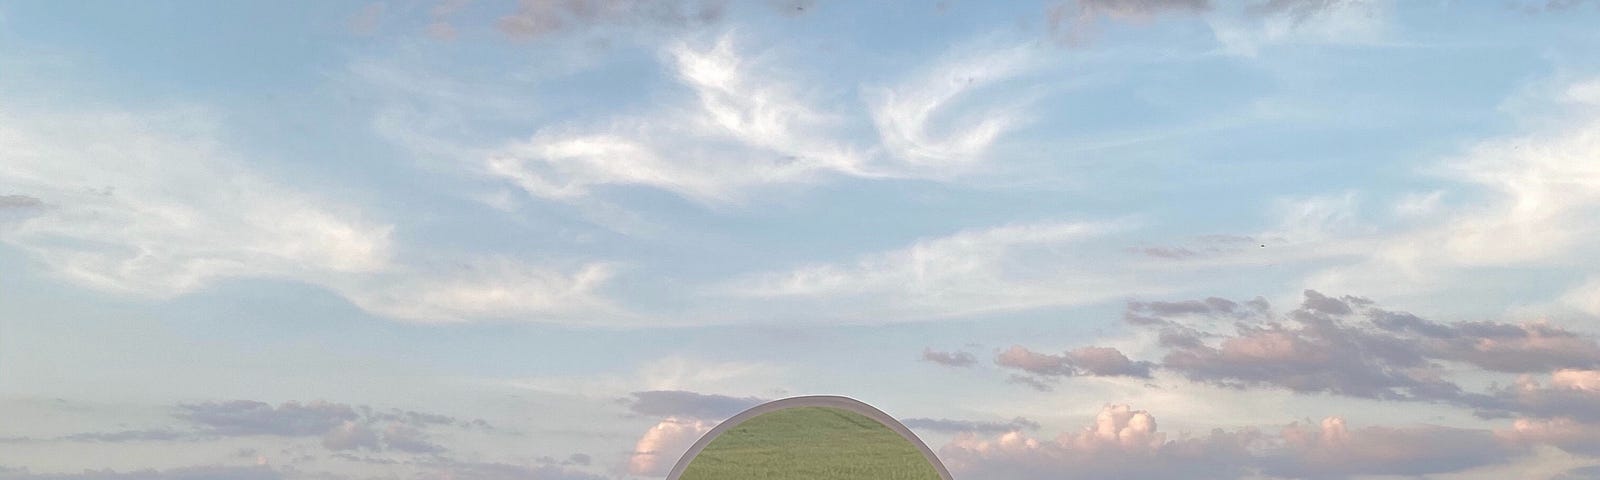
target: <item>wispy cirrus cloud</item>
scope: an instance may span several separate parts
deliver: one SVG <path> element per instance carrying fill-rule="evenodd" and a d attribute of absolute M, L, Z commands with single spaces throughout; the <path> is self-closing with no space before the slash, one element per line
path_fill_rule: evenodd
<path fill-rule="evenodd" d="M 331 451 L 363 450 L 376 452 L 389 451 L 411 454 L 435 454 L 449 450 L 432 440 L 434 429 L 447 428 L 462 430 L 494 430 L 493 426 L 482 420 L 466 420 L 444 415 L 395 409 L 375 410 L 370 407 L 322 401 L 303 402 L 287 402 L 276 406 L 258 401 L 236 400 L 223 402 L 209 402 L 178 405 L 176 417 L 197 428 L 201 437 L 240 437 L 267 436 L 320 438 L 321 445 Z"/>
<path fill-rule="evenodd" d="M 534 320 L 550 323 L 625 323 L 636 317 L 617 306 L 598 292 L 614 276 L 615 266 L 605 262 L 592 262 L 566 266 L 536 265 L 505 257 L 462 259 L 455 270 L 421 270 L 350 280 L 340 286 L 352 302 L 366 310 L 396 319 L 433 323 L 450 323 L 487 320 Z"/>
<path fill-rule="evenodd" d="M 1382 44 L 1391 36 L 1389 20 L 1393 3 L 1386 0 L 1266 0 L 1238 4 L 1241 8 L 1205 17 L 1222 52 L 1249 57 L 1258 55 L 1261 51 L 1279 45 L 1334 44 Z"/>
<path fill-rule="evenodd" d="M 866 93 L 871 102 L 871 115 L 883 146 L 897 161 L 885 174 L 904 169 L 900 175 L 948 177 L 963 173 L 984 160 L 991 147 L 1005 134 L 1021 125 L 1026 119 L 1024 108 L 1029 100 L 1028 95 L 1007 95 L 1012 99 L 995 106 L 994 98 L 983 98 L 984 90 L 1011 79 L 1037 67 L 1039 53 L 1030 47 L 976 49 L 955 53 L 928 69 L 892 86 L 868 89 Z"/>
<path fill-rule="evenodd" d="M 821 175 L 862 173 L 863 152 L 834 138 L 835 117 L 802 96 L 800 90 L 734 49 L 734 37 L 726 35 L 710 45 L 674 44 L 663 52 L 667 67 L 680 82 L 694 91 L 694 98 L 682 111 L 672 110 L 645 117 L 616 119 L 597 129 L 570 125 L 543 128 L 527 140 L 507 145 L 487 157 L 482 168 L 490 175 L 503 178 L 536 197 L 570 201 L 589 196 L 595 188 L 610 186 L 638 186 L 666 190 L 706 204 L 737 201 L 752 188 L 775 184 L 806 183 Z"/>
<path fill-rule="evenodd" d="M 736 397 L 677 390 L 675 391 L 653 391 L 633 392 L 628 399 L 624 400 L 630 411 L 640 415 L 664 417 L 696 418 L 711 420 L 725 419 L 765 401 L 755 397 Z"/>
<path fill-rule="evenodd" d="M 213 122 L 204 112 L 185 110 L 136 114 L 120 112 L 48 113 L 0 111 L 0 135 L 8 146 L 2 155 L 9 167 L 0 173 L 1 180 L 35 198 L 47 199 L 54 207 L 0 229 L 0 240 L 31 253 L 57 274 L 70 281 L 103 290 L 163 298 L 193 292 L 218 279 L 245 277 L 282 277 L 314 279 L 382 271 L 392 259 L 391 226 L 364 218 L 358 210 L 281 184 L 247 168 L 240 156 L 212 138 Z"/>
<path fill-rule="evenodd" d="M 1448 185 L 1428 191 L 1420 201 L 1415 193 L 1400 195 L 1392 205 L 1380 205 L 1376 210 L 1393 211 L 1394 223 L 1364 213 L 1352 193 L 1301 199 L 1278 212 L 1284 226 L 1270 235 L 1300 232 L 1318 233 L 1295 238 L 1292 252 L 1297 261 L 1314 258 L 1339 261 L 1309 273 L 1303 284 L 1313 288 L 1371 294 L 1419 296 L 1473 287 L 1483 272 L 1519 269 L 1562 269 L 1576 259 L 1600 258 L 1600 253 L 1583 240 L 1598 233 L 1588 220 L 1600 211 L 1600 173 L 1590 160 L 1600 148 L 1594 133 L 1600 101 L 1596 80 L 1563 78 L 1540 82 L 1505 103 L 1520 121 L 1522 132 L 1465 144 L 1461 152 L 1430 163 L 1420 171 Z M 1595 312 L 1587 272 L 1578 270 L 1580 280 L 1550 303 L 1583 312 Z M 1249 257 L 1240 251 L 1207 253 L 1173 261 L 1220 264 L 1246 262 Z M 1315 229 L 1293 229 L 1293 225 L 1309 225 Z"/>
<path fill-rule="evenodd" d="M 486 174 L 503 179 L 539 198 L 573 202 L 593 195 L 598 188 L 635 186 L 664 190 L 710 206 L 740 202 L 757 190 L 822 182 L 835 177 L 948 179 L 971 171 L 999 137 L 1022 122 L 1022 102 L 996 106 L 994 100 L 963 102 L 986 86 L 1015 77 L 1031 67 L 1034 50 L 1024 47 L 972 47 L 900 82 L 866 89 L 867 108 L 836 98 L 819 97 L 766 58 L 737 50 L 732 33 L 709 43 L 675 42 L 663 50 L 664 64 L 675 79 L 694 93 L 684 105 L 644 115 L 615 118 L 597 125 L 565 124 L 542 128 L 526 140 L 509 143 L 489 153 L 481 168 Z M 878 132 L 881 145 L 861 145 L 844 128 L 868 116 Z"/>
<path fill-rule="evenodd" d="M 201 109 L 141 112 L 75 112 L 67 109 L 52 113 L 0 111 L 0 135 L 9 147 L 2 155 L 11 167 L 0 173 L 0 179 L 26 193 L 7 195 L 8 201 L 36 211 L 0 224 L 0 241 L 30 253 L 61 279 L 95 289 L 133 296 L 166 299 L 196 292 L 227 279 L 290 279 L 330 289 L 370 312 L 398 319 L 429 322 L 493 318 L 520 320 L 563 317 L 578 322 L 568 314 L 613 312 L 588 318 L 622 318 L 622 314 L 594 292 L 613 271 L 606 262 L 578 262 L 569 266 L 542 265 L 502 256 L 485 260 L 453 258 L 443 264 L 476 266 L 464 272 L 443 271 L 428 264 L 401 260 L 409 249 L 393 242 L 394 224 L 377 220 L 361 206 L 335 201 L 273 179 L 248 167 L 250 156 L 232 149 L 217 138 L 218 120 Z"/>
<path fill-rule="evenodd" d="M 78 473 L 33 473 L 26 469 L 7 469 L 0 466 L 0 479 L 9 480 L 278 480 L 286 477 L 282 472 L 266 466 L 242 466 L 204 465 L 157 470 L 149 469 L 125 471 L 103 470 L 88 470 Z"/>
<path fill-rule="evenodd" d="M 911 429 L 925 430 L 937 432 L 968 432 L 984 434 L 991 434 L 1015 431 L 1034 430 L 1041 428 L 1039 423 L 1023 417 L 1017 417 L 1009 421 L 987 421 L 959 420 L 935 418 L 906 418 L 901 422 Z"/>
<path fill-rule="evenodd" d="M 861 256 L 855 262 L 808 265 L 785 272 L 759 274 L 729 282 L 718 290 L 735 297 L 801 302 L 828 300 L 828 312 L 815 312 L 845 319 L 871 316 L 882 321 L 931 316 L 940 317 L 1044 307 L 1077 305 L 1105 299 L 1140 288 L 1076 254 L 1074 246 L 1123 228 L 1122 224 L 1086 222 L 1041 222 L 962 231 L 947 236 L 924 239 L 903 248 Z"/>

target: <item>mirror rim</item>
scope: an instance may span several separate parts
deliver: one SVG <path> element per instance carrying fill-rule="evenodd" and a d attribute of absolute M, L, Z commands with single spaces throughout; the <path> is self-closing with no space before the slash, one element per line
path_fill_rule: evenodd
<path fill-rule="evenodd" d="M 934 468 L 941 480 L 953 480 L 947 469 L 928 446 L 909 429 L 896 419 L 882 411 L 863 402 L 848 397 L 831 395 L 813 395 L 793 397 L 767 402 L 748 409 L 720 423 L 694 443 L 675 465 L 666 480 L 678 480 L 693 460 L 713 441 L 724 432 L 731 429 L 748 420 L 764 414 L 786 409 L 802 407 L 821 407 L 842 409 L 865 416 L 888 428 L 913 445 Z"/>

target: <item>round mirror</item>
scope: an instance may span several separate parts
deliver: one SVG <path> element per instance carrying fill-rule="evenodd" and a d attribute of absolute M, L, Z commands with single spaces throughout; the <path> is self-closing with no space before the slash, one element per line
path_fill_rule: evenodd
<path fill-rule="evenodd" d="M 847 480 L 950 480 L 949 474 L 927 446 L 898 421 L 871 406 L 846 397 L 813 396 L 791 398 L 762 404 L 724 421 L 693 445 L 672 471 L 667 480 L 747 480 L 770 479 Z"/>

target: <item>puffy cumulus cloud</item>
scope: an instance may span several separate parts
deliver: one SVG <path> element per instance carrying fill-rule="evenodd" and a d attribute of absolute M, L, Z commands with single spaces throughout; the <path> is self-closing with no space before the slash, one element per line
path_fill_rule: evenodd
<path fill-rule="evenodd" d="M 1075 246 L 1122 228 L 1118 223 L 1092 222 L 1040 222 L 964 231 L 941 237 L 924 239 L 902 248 L 864 255 L 852 262 L 800 266 L 788 271 L 759 274 L 728 282 L 719 290 L 733 296 L 762 299 L 764 303 L 791 302 L 803 304 L 811 317 L 872 318 L 878 321 L 899 321 L 1047 307 L 1078 305 L 1125 294 L 1129 291 L 1156 287 L 1142 286 L 1123 273 L 1090 265 L 1074 254 Z"/>
<path fill-rule="evenodd" d="M 714 420 L 725 419 L 765 401 L 755 397 L 737 397 L 682 391 L 645 391 L 632 393 L 629 399 L 623 399 L 631 411 L 637 414 L 649 416 L 705 419 Z"/>
<path fill-rule="evenodd" d="M 1316 424 L 1295 423 L 1283 428 L 1278 436 L 1282 446 L 1267 449 L 1259 458 L 1261 472 L 1272 476 L 1292 478 L 1344 478 L 1357 475 L 1399 475 L 1414 476 L 1455 472 L 1477 467 L 1503 463 L 1523 453 L 1522 449 L 1501 441 L 1490 431 L 1430 426 L 1397 427 L 1373 426 L 1351 430 L 1341 417 L 1329 417 Z"/>
<path fill-rule="evenodd" d="M 1217 429 L 1208 436 L 1168 440 L 1165 433 L 1158 432 L 1154 416 L 1145 411 L 1133 410 L 1125 405 L 1108 405 L 1100 412 L 1093 425 L 1079 432 L 1066 432 L 1054 439 L 1037 439 L 1017 430 L 986 438 L 974 433 L 961 434 L 940 449 L 940 458 L 961 476 L 979 478 L 1049 478 L 1072 479 L 1112 478 L 1141 479 L 1193 478 L 1235 478 L 1246 471 L 1249 445 L 1258 435 L 1252 431 L 1226 432 Z"/>
<path fill-rule="evenodd" d="M 1094 376 L 1128 376 L 1142 378 L 1149 378 L 1153 363 L 1142 361 L 1136 362 L 1131 360 L 1119 350 L 1109 347 L 1082 347 L 1056 355 L 1035 352 L 1019 345 L 1014 345 L 997 355 L 995 362 L 998 366 L 1020 370 L 1035 375 L 1045 377 Z"/>
<path fill-rule="evenodd" d="M 0 480 L 278 480 L 286 477 L 283 473 L 266 466 L 252 466 L 248 467 L 213 465 L 174 468 L 163 470 L 149 469 L 118 472 L 113 470 L 86 470 L 76 473 L 33 473 L 26 469 L 9 469 L 0 466 Z"/>
<path fill-rule="evenodd" d="M 628 472 L 636 475 L 663 476 L 693 444 L 697 440 L 714 428 L 714 423 L 701 420 L 670 417 L 663 420 L 644 433 L 637 442 L 627 464 Z"/>
<path fill-rule="evenodd" d="M 727 0 L 668 0 L 645 2 L 622 0 L 520 0 L 515 11 L 500 18 L 497 23 L 498 30 L 514 38 L 536 38 L 568 31 L 607 27 L 637 28 L 650 27 L 678 29 L 708 24 L 720 20 L 724 13 Z"/>
<path fill-rule="evenodd" d="M 949 352 L 941 351 L 937 351 L 930 348 L 925 348 L 922 355 L 921 360 L 949 367 L 969 367 L 975 365 L 977 362 L 976 358 L 970 353 L 959 351 Z"/>
<path fill-rule="evenodd" d="M 1110 478 L 1147 479 L 1195 478 L 1345 478 L 1358 475 L 1424 475 L 1455 472 L 1506 462 L 1526 452 L 1522 446 L 1489 431 L 1427 426 L 1349 428 L 1340 417 L 1328 417 L 1318 424 L 1293 423 L 1273 435 L 1251 428 L 1232 430 L 1215 429 L 1205 435 L 1171 439 L 1158 429 L 1154 415 L 1122 405 L 1109 405 L 1103 408 L 1092 426 L 1051 439 L 1036 438 L 1015 430 L 991 437 L 971 433 L 961 434 L 940 449 L 941 458 L 961 475 L 985 478 L 1050 478 L 1073 479 Z"/>
<path fill-rule="evenodd" d="M 905 419 L 901 422 L 909 428 L 940 432 L 962 432 L 987 434 L 1040 429 L 1040 423 L 1021 417 L 1017 417 L 1007 422 L 961 420 L 926 418 L 911 418 Z"/>

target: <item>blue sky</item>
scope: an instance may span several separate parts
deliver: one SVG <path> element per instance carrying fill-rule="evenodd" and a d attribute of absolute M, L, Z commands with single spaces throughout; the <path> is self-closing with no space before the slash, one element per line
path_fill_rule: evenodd
<path fill-rule="evenodd" d="M 803 394 L 848 394 L 907 420 L 960 478 L 1500 478 L 1600 478 L 1600 247 L 1600 3 L 1581 1 L 1192 0 L 992 2 L 394 0 L 371 2 L 0 2 L 0 479 L 153 478 L 657 478 L 711 424 L 759 401 Z"/>

